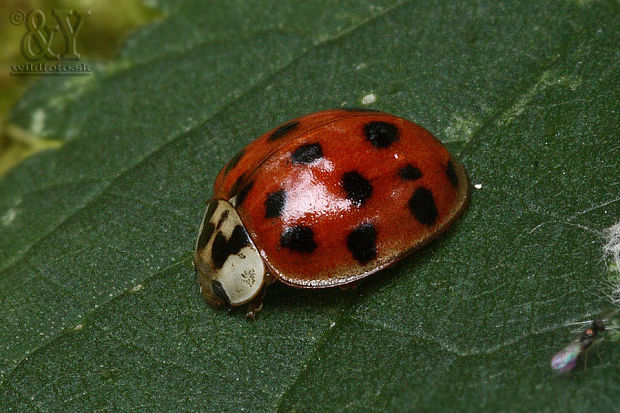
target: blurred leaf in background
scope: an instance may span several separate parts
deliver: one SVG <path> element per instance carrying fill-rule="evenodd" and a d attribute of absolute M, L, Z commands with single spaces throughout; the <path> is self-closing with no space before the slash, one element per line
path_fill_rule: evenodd
<path fill-rule="evenodd" d="M 27 12 L 37 9 L 44 10 L 51 20 L 50 10 L 75 10 L 83 13 L 91 10 L 93 17 L 88 19 L 87 23 L 82 25 L 77 36 L 77 47 L 84 61 L 106 62 L 114 56 L 124 38 L 137 27 L 161 17 L 161 11 L 147 6 L 139 0 L 122 1 L 118 0 L 51 0 L 47 1 L 23 0 L 0 3 L 0 15 L 3 21 L 0 25 L 0 37 L 1 41 L 0 56 L 0 133 L 0 176 L 25 158 L 41 150 L 57 147 L 62 144 L 51 136 L 39 136 L 38 131 L 26 130 L 7 122 L 8 111 L 28 85 L 38 78 L 35 76 L 15 76 L 10 74 L 10 66 L 29 62 L 23 58 L 20 50 L 21 40 L 26 32 L 24 22 L 10 21 L 12 13 Z M 62 36 L 56 35 L 54 39 L 54 46 L 63 41 Z"/>
<path fill-rule="evenodd" d="M 111 63 L 96 66 L 92 76 L 44 77 L 26 91 L 10 112 L 9 124 L 64 143 L 60 148 L 40 152 L 9 171 L 0 182 L 0 403 L 5 411 L 118 410 L 275 411 L 615 411 L 620 405 L 620 344 L 606 339 L 575 373 L 561 378 L 550 373 L 549 357 L 572 339 L 570 323 L 590 319 L 610 308 L 605 295 L 619 276 L 603 257 L 604 231 L 619 219 L 620 153 L 617 132 L 620 26 L 617 1 L 552 1 L 547 2 L 495 1 L 237 1 L 215 2 L 155 0 L 152 4 L 164 17 L 132 33 Z M 190 262 L 198 225 L 217 173 L 227 160 L 255 137 L 286 120 L 317 110 L 342 106 L 368 106 L 415 121 L 433 132 L 466 165 L 474 186 L 470 208 L 452 231 L 418 254 L 367 280 L 354 291 L 303 291 L 279 285 L 270 288 L 260 319 L 247 323 L 241 311 L 231 316 L 209 308 L 201 297 Z"/>

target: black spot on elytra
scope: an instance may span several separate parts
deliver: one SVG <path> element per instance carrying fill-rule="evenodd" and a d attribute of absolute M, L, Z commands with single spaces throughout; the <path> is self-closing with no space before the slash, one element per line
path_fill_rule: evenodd
<path fill-rule="evenodd" d="M 203 228 L 199 236 L 196 246 L 197 250 L 202 250 L 206 245 L 210 239 L 216 226 L 212 223 L 210 221 L 214 213 L 217 208 L 218 202 L 216 201 L 209 201 L 203 220 Z"/>
<path fill-rule="evenodd" d="M 393 124 L 381 121 L 373 121 L 364 125 L 364 131 L 367 138 L 376 148 L 383 148 L 387 147 L 399 139 L 398 132 L 398 128 Z"/>
<path fill-rule="evenodd" d="M 212 280 L 211 282 L 211 286 L 214 294 L 221 299 L 225 300 L 226 302 L 230 302 L 226 293 L 223 287 L 220 282 L 216 280 Z"/>
<path fill-rule="evenodd" d="M 218 232 L 215 237 L 212 246 L 212 253 L 211 253 L 215 268 L 221 268 L 229 256 L 237 254 L 243 247 L 249 245 L 250 242 L 246 232 L 241 225 L 236 225 L 228 241 L 221 232 Z"/>
<path fill-rule="evenodd" d="M 366 223 L 359 226 L 350 233 L 347 238 L 347 247 L 355 259 L 362 264 L 364 264 L 376 258 L 377 253 L 376 238 L 377 233 L 374 225 L 370 223 Z"/>
<path fill-rule="evenodd" d="M 281 246 L 285 247 L 297 252 L 310 254 L 317 246 L 313 238 L 314 235 L 312 229 L 308 227 L 299 225 L 300 226 L 289 227 L 285 228 L 281 235 L 280 242 Z"/>
<path fill-rule="evenodd" d="M 454 169 L 453 165 L 452 160 L 450 160 L 447 165 L 446 173 L 449 181 L 450 181 L 453 186 L 457 187 L 458 185 L 458 178 Z"/>
<path fill-rule="evenodd" d="M 239 191 L 243 182 L 245 177 L 242 173 L 235 181 L 231 187 L 228 194 L 228 198 L 231 198 L 236 195 Z"/>
<path fill-rule="evenodd" d="M 412 165 L 409 164 L 399 169 L 398 173 L 401 178 L 405 180 L 414 181 L 421 178 L 422 174 L 420 170 Z"/>
<path fill-rule="evenodd" d="M 233 156 L 229 161 L 225 168 L 225 172 L 224 173 L 226 174 L 237 165 L 245 153 L 245 149 L 242 149 Z"/>
<path fill-rule="evenodd" d="M 431 191 L 425 187 L 417 188 L 407 203 L 411 212 L 418 221 L 425 225 L 430 226 L 434 224 L 437 218 L 438 214 L 433 196 Z"/>
<path fill-rule="evenodd" d="M 281 215 L 286 201 L 286 194 L 284 190 L 278 190 L 280 191 L 273 192 L 268 195 L 265 201 L 265 207 L 266 211 L 265 214 L 265 218 L 275 218 Z"/>
<path fill-rule="evenodd" d="M 220 217 L 216 226 L 216 229 L 219 229 L 223 223 L 228 217 L 229 213 L 229 210 L 227 209 L 225 210 L 224 210 Z"/>
<path fill-rule="evenodd" d="M 293 130 L 296 129 L 300 122 L 294 121 L 291 122 L 287 123 L 278 127 L 271 135 L 268 140 L 270 141 L 274 141 L 280 139 Z"/>
<path fill-rule="evenodd" d="M 235 207 L 239 207 L 243 202 L 247 196 L 253 185 L 253 181 L 251 181 L 245 185 L 239 192 L 236 197 L 235 203 Z"/>
<path fill-rule="evenodd" d="M 291 155 L 291 159 L 293 164 L 308 164 L 313 162 L 323 157 L 322 149 L 320 143 L 312 143 L 299 146 Z"/>
<path fill-rule="evenodd" d="M 347 193 L 346 198 L 353 202 L 356 206 L 360 206 L 371 196 L 373 188 L 369 181 L 356 171 L 352 171 L 343 174 L 341 182 L 342 187 Z"/>

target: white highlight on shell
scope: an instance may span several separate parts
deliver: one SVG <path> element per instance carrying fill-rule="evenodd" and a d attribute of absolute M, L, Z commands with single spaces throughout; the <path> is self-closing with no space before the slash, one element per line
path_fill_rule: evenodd
<path fill-rule="evenodd" d="M 282 186 L 290 188 L 287 194 L 287 204 L 286 209 L 281 216 L 282 221 L 287 225 L 292 224 L 300 220 L 324 214 L 330 214 L 334 216 L 341 214 L 351 206 L 351 201 L 342 197 L 334 192 L 321 183 L 317 183 L 313 171 L 308 169 L 300 172 L 297 176 L 293 176 L 286 179 Z M 317 167 L 327 171 L 332 170 L 333 166 L 329 160 L 323 158 L 317 165 Z"/>
<path fill-rule="evenodd" d="M 366 95 L 362 98 L 361 103 L 364 105 L 369 105 L 375 102 L 376 100 L 376 96 L 372 93 Z"/>

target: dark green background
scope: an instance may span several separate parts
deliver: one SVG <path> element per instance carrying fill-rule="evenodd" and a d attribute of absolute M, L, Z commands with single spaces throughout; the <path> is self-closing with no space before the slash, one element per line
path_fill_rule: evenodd
<path fill-rule="evenodd" d="M 557 378 L 549 369 L 549 357 L 574 337 L 568 324 L 607 311 L 607 283 L 619 276 L 602 257 L 603 232 L 620 218 L 618 120 L 620 19 L 617 1 L 480 1 L 256 2 L 159 2 L 165 17 L 130 36 L 115 62 L 98 65 L 94 76 L 43 78 L 14 107 L 11 121 L 46 138 L 66 141 L 62 149 L 44 152 L 22 163 L 0 181 L 0 392 L 2 410 L 110 410 L 301 411 L 409 411 L 413 410 L 610 411 L 620 407 L 620 346 L 606 339 L 573 374 Z M 246 322 L 242 310 L 231 316 L 207 306 L 199 294 L 190 262 L 198 225 L 216 173 L 235 152 L 263 132 L 288 119 L 325 108 L 357 105 L 370 92 L 377 96 L 372 107 L 415 121 L 433 132 L 463 161 L 475 185 L 468 211 L 452 231 L 424 251 L 362 283 L 356 291 L 303 291 L 280 286 L 271 288 L 258 321 Z"/>

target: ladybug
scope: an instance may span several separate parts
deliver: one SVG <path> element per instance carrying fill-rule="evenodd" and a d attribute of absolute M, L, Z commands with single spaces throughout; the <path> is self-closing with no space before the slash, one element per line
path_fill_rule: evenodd
<path fill-rule="evenodd" d="M 194 263 L 203 295 L 212 307 L 249 305 L 247 316 L 251 319 L 261 308 L 266 287 L 277 280 L 297 288 L 322 288 L 349 285 L 391 265 L 424 245 L 446 229 L 463 211 L 469 196 L 469 182 L 465 169 L 430 132 L 414 123 L 383 112 L 360 109 L 334 109 L 311 114 L 289 121 L 259 137 L 234 156 L 219 173 L 214 184 L 214 198 L 208 202 L 196 242 Z"/>

